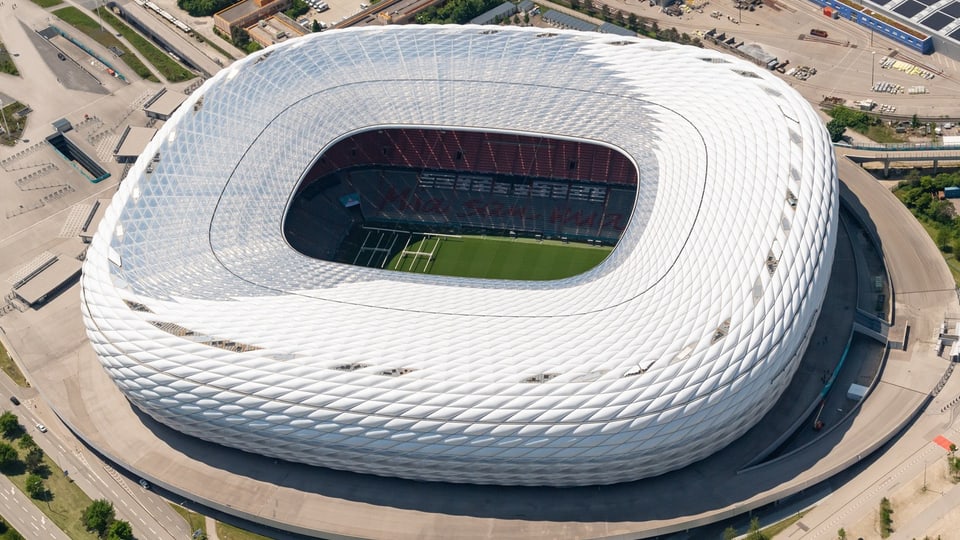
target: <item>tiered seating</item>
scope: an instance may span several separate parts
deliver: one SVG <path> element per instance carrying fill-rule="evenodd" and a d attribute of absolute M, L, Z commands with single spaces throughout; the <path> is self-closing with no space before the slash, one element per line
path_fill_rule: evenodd
<path fill-rule="evenodd" d="M 348 192 L 349 187 L 336 183 L 322 188 L 315 185 L 303 196 L 295 199 L 288 214 L 284 227 L 287 236 L 295 247 L 303 253 L 313 257 L 328 259 L 333 258 L 340 243 L 349 230 L 355 218 L 339 201 L 339 196 Z"/>
<path fill-rule="evenodd" d="M 322 188 L 326 207 L 309 207 L 335 230 L 353 218 L 339 203 L 339 195 L 356 192 L 360 194 L 362 213 L 367 220 L 429 224 L 443 227 L 524 232 L 549 236 L 616 241 L 632 210 L 637 171 L 626 157 L 611 148 L 579 142 L 508 134 L 417 129 L 380 129 L 357 134 L 335 144 L 321 158 L 307 177 L 318 179 L 337 179 L 320 187 L 307 181 L 301 189 Z M 338 239 L 339 233 L 323 230 L 323 234 Z"/>
<path fill-rule="evenodd" d="M 583 143 L 508 134 L 410 129 L 385 129 L 360 133 L 337 143 L 324 154 L 309 176 L 317 178 L 345 168 L 364 165 L 459 171 L 468 171 L 515 176 L 528 176 L 602 183 L 633 184 L 637 181 L 632 165 L 621 153 L 605 147 Z"/>

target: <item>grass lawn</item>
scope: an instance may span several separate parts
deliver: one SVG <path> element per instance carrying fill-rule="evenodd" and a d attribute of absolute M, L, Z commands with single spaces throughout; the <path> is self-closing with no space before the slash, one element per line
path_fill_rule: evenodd
<path fill-rule="evenodd" d="M 46 8 L 61 4 L 64 1 L 60 0 L 31 0 L 32 2 L 41 7 Z"/>
<path fill-rule="evenodd" d="M 15 529 L 4 519 L 0 518 L 0 540 L 22 540 L 26 538 Z"/>
<path fill-rule="evenodd" d="M 19 387 L 29 387 L 29 385 L 19 368 L 4 348 L 2 344 L 0 344 L 0 367 Z"/>
<path fill-rule="evenodd" d="M 26 122 L 26 118 L 15 114 L 22 110 L 25 106 L 15 100 L 13 103 L 7 104 L 3 107 L 3 112 L 2 121 L 4 122 L 3 127 L 6 132 L 0 135 L 0 143 L 10 146 L 13 146 L 22 135 Z"/>
<path fill-rule="evenodd" d="M 42 512 L 72 539 L 83 539 L 96 540 L 96 535 L 85 530 L 81 520 L 83 511 L 93 501 L 45 454 L 44 461 L 47 467 L 48 473 L 43 481 L 50 494 L 50 501 L 31 500 Z M 25 485 L 27 476 L 25 468 L 21 470 L 14 470 L 7 473 L 8 478 L 22 491 L 26 493 Z M 20 448 L 18 441 L 8 441 L 19 453 L 21 460 L 26 456 L 26 450 Z"/>
<path fill-rule="evenodd" d="M 458 238 L 443 238 L 428 269 L 428 274 L 496 279 L 541 280 L 561 279 L 579 274 L 599 264 L 611 251 L 612 247 L 595 247 L 583 244 L 549 241 L 539 242 L 532 240 L 489 237 L 462 237 Z M 408 257 L 397 267 L 398 254 L 390 262 L 386 268 L 422 273 L 426 258 L 420 257 L 417 264 L 410 268 L 412 257 Z M 408 246 L 407 251 L 432 251 L 437 239 L 426 239 Z"/>
<path fill-rule="evenodd" d="M 270 540 L 269 537 L 262 536 L 221 522 L 217 522 L 216 527 L 216 533 L 220 540 Z"/>
<path fill-rule="evenodd" d="M 784 531 L 802 518 L 809 510 L 805 510 L 789 517 L 761 530 L 761 532 L 765 538 L 775 538 L 777 534 L 779 534 Z"/>
<path fill-rule="evenodd" d="M 889 126 L 885 125 L 872 125 L 865 131 L 858 131 L 872 140 L 878 143 L 895 143 L 908 141 L 907 139 L 897 134 L 895 130 Z"/>
<path fill-rule="evenodd" d="M 201 530 L 205 534 L 207 534 L 206 528 L 205 517 L 198 513 L 189 510 L 178 504 L 169 503 L 172 508 L 185 519 L 189 526 L 191 531 Z"/>
<path fill-rule="evenodd" d="M 11 75 L 18 76 L 19 72 L 11 56 L 2 41 L 0 41 L 0 73 L 6 73 Z"/>
<path fill-rule="evenodd" d="M 125 63 L 140 77 L 155 82 L 159 82 L 146 65 L 123 44 L 108 29 L 101 29 L 100 24 L 73 6 L 69 6 L 53 11 L 52 13 L 81 32 L 86 34 L 105 47 L 115 47 L 125 53 L 120 58 Z"/>
<path fill-rule="evenodd" d="M 226 57 L 229 61 L 235 59 L 234 56 L 221 47 L 213 40 L 207 39 L 198 32 L 194 32 L 194 36 L 197 41 L 201 43 L 206 43 Z"/>
<path fill-rule="evenodd" d="M 155 46 L 141 35 L 121 21 L 108 10 L 101 7 L 97 11 L 103 19 L 107 23 L 115 29 L 153 65 L 169 82 L 178 82 L 188 80 L 194 77 L 194 74 L 186 69 L 166 53 Z"/>
<path fill-rule="evenodd" d="M 960 286 L 960 263 L 952 253 L 947 253 L 940 251 L 957 285 Z M 936 243 L 937 232 L 937 228 L 932 225 L 926 220 L 918 218 L 918 221 L 923 227 L 932 240 Z"/>

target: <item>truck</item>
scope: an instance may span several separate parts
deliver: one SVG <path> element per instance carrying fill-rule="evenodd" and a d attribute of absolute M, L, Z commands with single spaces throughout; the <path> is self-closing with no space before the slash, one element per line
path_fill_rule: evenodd
<path fill-rule="evenodd" d="M 828 33 L 824 30 L 815 28 L 810 30 L 810 35 L 822 38 L 828 38 Z"/>

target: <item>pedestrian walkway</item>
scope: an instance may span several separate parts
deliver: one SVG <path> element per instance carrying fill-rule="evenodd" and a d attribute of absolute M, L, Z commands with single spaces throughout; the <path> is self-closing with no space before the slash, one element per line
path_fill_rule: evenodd
<path fill-rule="evenodd" d="M 219 540 L 216 530 L 216 520 L 208 516 L 205 516 L 205 523 L 207 532 L 207 536 L 208 540 Z"/>

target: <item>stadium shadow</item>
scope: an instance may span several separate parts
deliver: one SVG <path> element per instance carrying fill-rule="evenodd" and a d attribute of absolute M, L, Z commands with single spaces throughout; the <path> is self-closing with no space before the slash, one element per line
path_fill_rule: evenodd
<path fill-rule="evenodd" d="M 743 439 L 701 462 L 661 476 L 622 484 L 565 488 L 488 486 L 422 482 L 360 474 L 280 461 L 224 447 L 187 436 L 166 427 L 134 408 L 134 412 L 155 435 L 177 451 L 217 469 L 254 480 L 311 494 L 369 504 L 422 512 L 485 518 L 562 522 L 601 522 L 673 520 L 731 507 L 778 488 L 796 477 L 798 473 L 813 467 L 839 443 L 845 429 L 841 425 L 803 452 L 740 475 L 736 473 L 748 457 L 741 446 Z M 303 501 L 297 503 L 307 507 L 310 503 Z"/>

